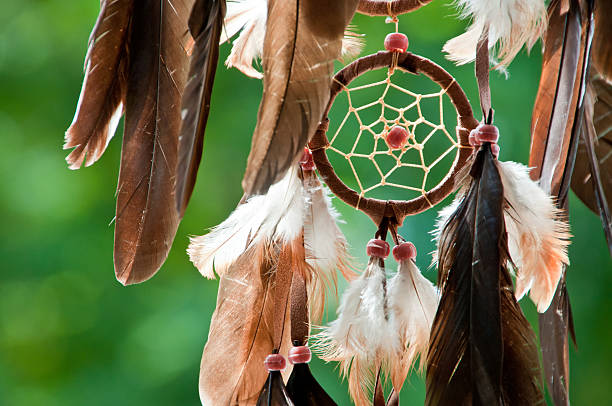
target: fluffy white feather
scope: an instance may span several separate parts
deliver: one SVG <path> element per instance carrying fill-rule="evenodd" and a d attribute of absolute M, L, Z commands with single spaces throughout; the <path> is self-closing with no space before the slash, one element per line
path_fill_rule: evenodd
<path fill-rule="evenodd" d="M 222 33 L 220 43 L 227 41 L 241 31 L 240 34 L 233 44 L 231 52 L 225 62 L 227 68 L 235 67 L 246 75 L 250 77 L 261 79 L 264 75 L 253 67 L 254 60 L 260 58 L 262 52 L 266 26 L 267 14 L 267 0 L 236 0 L 227 2 L 227 10 L 224 25 L 225 27 Z"/>
<path fill-rule="evenodd" d="M 187 251 L 191 260 L 204 277 L 214 278 L 214 271 L 219 275 L 223 274 L 230 265 L 250 246 L 272 239 L 288 243 L 300 235 L 303 227 L 304 209 L 302 190 L 302 183 L 297 174 L 297 170 L 291 168 L 282 180 L 271 186 L 267 194 L 253 196 L 234 210 L 228 218 L 205 235 L 192 238 Z"/>
<path fill-rule="evenodd" d="M 398 344 L 397 334 L 390 334 L 390 324 L 387 311 L 386 298 L 386 277 L 384 269 L 378 265 L 378 259 L 371 259 L 365 272 L 358 278 L 352 281 L 342 297 L 338 312 L 338 318 L 314 337 L 315 347 L 321 354 L 321 358 L 327 361 L 339 361 L 344 375 L 349 375 L 349 389 L 356 404 L 362 404 L 368 396 L 368 389 L 371 389 L 373 377 L 377 368 L 383 365 L 391 356 L 397 354 Z"/>
<path fill-rule="evenodd" d="M 261 79 L 264 75 L 252 66 L 254 61 L 262 56 L 267 18 L 267 0 L 228 0 L 223 32 L 220 39 L 220 43 L 224 43 L 240 32 L 239 36 L 233 43 L 232 50 L 225 63 L 228 68 L 235 67 L 249 77 Z M 362 36 L 353 32 L 353 26 L 346 30 L 342 46 L 342 55 L 349 58 L 359 54 L 363 46 Z"/>
<path fill-rule="evenodd" d="M 500 66 L 507 66 L 526 43 L 529 50 L 546 29 L 547 19 L 545 0 L 456 0 L 456 4 L 460 11 L 462 18 L 472 18 L 472 23 L 465 33 L 448 41 L 444 46 L 443 51 L 448 53 L 448 58 L 459 64 L 464 64 L 475 60 L 477 42 L 485 26 L 489 26 L 489 48 L 494 48 L 498 44 L 496 54 Z"/>
<path fill-rule="evenodd" d="M 394 388 L 399 391 L 407 375 L 416 358 L 420 356 L 419 370 L 424 367 L 427 355 L 431 327 L 436 313 L 439 301 L 439 294 L 437 288 L 427 279 L 423 276 L 413 260 L 401 261 L 397 274 L 390 279 L 388 287 L 388 299 L 392 331 L 398 333 L 400 342 L 399 353 L 391 369 L 391 376 Z"/>
<path fill-rule="evenodd" d="M 348 248 L 347 241 L 337 224 L 339 220 L 339 213 L 333 208 L 329 194 L 314 173 L 305 173 L 304 183 L 304 201 L 305 205 L 304 222 L 304 242 L 306 262 L 314 269 L 314 276 L 309 286 L 309 297 L 311 312 L 311 319 L 316 322 L 321 318 L 325 301 L 325 292 L 327 287 L 332 287 L 335 293 L 337 284 L 337 276 L 336 269 L 340 270 L 346 279 L 353 279 L 354 273 L 349 269 Z"/>
<path fill-rule="evenodd" d="M 529 176 L 529 168 L 516 162 L 499 162 L 500 173 L 508 206 L 505 211 L 505 220 L 508 236 L 508 244 L 511 257 L 518 269 L 517 274 L 515 295 L 518 300 L 528 291 L 539 312 L 543 312 L 548 309 L 555 292 L 565 264 L 569 264 L 567 249 L 570 237 L 568 224 L 563 220 L 561 211 L 557 209 L 552 198 L 541 189 Z"/>

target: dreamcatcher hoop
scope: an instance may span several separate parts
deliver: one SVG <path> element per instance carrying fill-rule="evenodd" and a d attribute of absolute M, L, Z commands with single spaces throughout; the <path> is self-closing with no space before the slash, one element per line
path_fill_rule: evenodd
<path fill-rule="evenodd" d="M 337 73 L 332 84 L 330 100 L 324 113 L 322 122 L 309 145 L 317 168 L 321 176 L 333 193 L 346 203 L 368 215 L 378 225 L 383 218 L 392 218 L 400 226 L 405 217 L 423 212 L 441 201 L 456 189 L 459 179 L 457 179 L 461 170 L 465 165 L 472 153 L 473 148 L 469 143 L 469 132 L 478 125 L 478 121 L 474 118 L 472 109 L 464 92 L 456 80 L 441 67 L 428 59 L 407 52 L 403 53 L 383 51 L 363 57 L 353 62 Z M 457 126 L 456 130 L 457 150 L 454 161 L 447 175 L 432 189 L 411 200 L 383 200 L 366 197 L 350 188 L 338 177 L 327 156 L 327 150 L 330 144 L 327 134 L 329 123 L 328 115 L 335 98 L 341 91 L 346 90 L 351 81 L 369 71 L 382 68 L 397 69 L 416 75 L 423 74 L 439 85 L 444 93 L 448 95 L 457 113 Z"/>
<path fill-rule="evenodd" d="M 382 0 L 360 0 L 358 6 L 357 11 L 362 14 L 372 16 L 396 16 L 416 10 L 432 1 L 433 0 L 392 0 L 388 1 Z"/>

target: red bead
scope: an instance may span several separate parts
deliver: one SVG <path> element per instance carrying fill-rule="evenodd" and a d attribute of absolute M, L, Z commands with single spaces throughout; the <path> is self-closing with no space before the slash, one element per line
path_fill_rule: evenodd
<path fill-rule="evenodd" d="M 474 147 L 476 147 L 480 146 L 476 138 L 475 131 L 476 131 L 475 129 L 471 131 L 469 135 L 469 144 Z"/>
<path fill-rule="evenodd" d="M 408 39 L 406 35 L 402 33 L 391 33 L 386 36 L 384 42 L 384 46 L 386 50 L 393 52 L 406 52 L 408 45 Z"/>
<path fill-rule="evenodd" d="M 312 357 L 311 350 L 306 346 L 297 346 L 290 349 L 288 357 L 289 361 L 293 364 L 300 364 L 309 363 Z"/>
<path fill-rule="evenodd" d="M 488 142 L 493 144 L 498 142 L 499 136 L 499 131 L 496 126 L 483 124 L 480 125 L 470 132 L 470 137 L 473 135 L 475 139 L 476 145 L 480 145 L 483 143 Z"/>
<path fill-rule="evenodd" d="M 286 366 L 286 362 L 284 357 L 282 355 L 278 354 L 271 354 L 266 357 L 264 364 L 268 371 L 280 371 L 284 370 Z"/>
<path fill-rule="evenodd" d="M 390 246 L 386 241 L 378 239 L 371 239 L 367 244 L 366 251 L 367 255 L 374 257 L 385 258 L 389 256 L 390 250 Z"/>
<path fill-rule="evenodd" d="M 498 144 L 491 144 L 491 151 L 495 158 L 497 158 L 499 155 L 500 148 Z"/>
<path fill-rule="evenodd" d="M 387 144 L 393 149 L 398 149 L 404 146 L 409 136 L 408 131 L 402 127 L 398 126 L 393 126 L 387 134 L 386 137 Z"/>
<path fill-rule="evenodd" d="M 304 150 L 299 162 L 303 170 L 309 170 L 311 171 L 315 169 L 315 166 L 312 153 L 307 147 Z"/>
<path fill-rule="evenodd" d="M 413 243 L 409 242 L 404 242 L 394 247 L 392 252 L 395 259 L 398 262 L 404 261 L 410 259 L 415 259 L 417 254 L 416 249 Z"/>

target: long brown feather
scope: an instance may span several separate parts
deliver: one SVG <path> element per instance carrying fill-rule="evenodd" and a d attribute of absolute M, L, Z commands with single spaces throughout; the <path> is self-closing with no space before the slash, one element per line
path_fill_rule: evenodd
<path fill-rule="evenodd" d="M 268 14 L 262 61 L 264 70 L 264 88 L 246 171 L 242 184 L 246 194 L 261 194 L 282 177 L 287 169 L 298 160 L 303 148 L 316 129 L 329 98 L 331 81 L 333 73 L 333 61 L 340 56 L 344 32 L 355 11 L 358 0 L 270 0 L 268 4 Z"/>
<path fill-rule="evenodd" d="M 115 132 L 119 119 L 122 113 L 126 90 L 128 49 L 127 44 L 133 0 L 102 0 L 98 19 L 90 37 L 88 50 L 85 62 L 85 76 L 74 120 L 66 132 L 64 149 L 74 148 L 66 159 L 71 169 L 78 169 L 85 161 L 85 166 L 89 166 L 99 159 Z"/>
<path fill-rule="evenodd" d="M 176 184 L 176 196 L 178 213 L 182 217 L 193 191 L 202 154 L 206 126 L 210 108 L 210 101 L 217 65 L 219 49 L 219 41 L 226 9 L 225 0 L 196 0 L 189 19 L 189 28 L 195 42 L 189 73 L 189 77 L 182 100 L 182 108 L 184 117 L 179 138 L 178 165 Z"/>
<path fill-rule="evenodd" d="M 442 231 L 438 258 L 441 275 L 442 299 L 433 323 L 427 363 L 427 405 L 446 405 L 469 404 L 487 405 L 504 404 L 543 404 L 544 398 L 538 385 L 539 373 L 535 336 L 513 296 L 511 278 L 505 266 L 507 262 L 507 245 L 503 215 L 504 194 L 500 176 L 489 148 L 485 146 L 479 153 L 472 170 L 473 180 L 466 195 Z"/>
<path fill-rule="evenodd" d="M 187 27 L 187 21 L 193 0 L 147 0 L 139 3 L 133 10 L 129 43 L 130 55 L 126 103 L 126 115 L 121 162 L 117 191 L 117 198 L 114 258 L 117 279 L 124 284 L 138 283 L 152 277 L 166 259 L 178 226 L 178 216 L 176 210 L 174 184 L 176 172 L 178 137 L 181 120 L 180 103 L 187 76 L 188 62 L 187 49 L 191 40 Z"/>
<path fill-rule="evenodd" d="M 612 255 L 612 214 L 610 210 L 612 203 L 612 85 L 600 77 L 592 75 L 585 100 L 585 108 L 582 115 L 581 137 L 577 155 L 571 187 L 579 198 L 594 212 L 600 215 L 611 255 Z"/>
<path fill-rule="evenodd" d="M 268 375 L 263 363 L 265 357 L 273 351 L 274 347 L 273 341 L 275 313 L 274 287 L 275 283 L 275 268 L 280 254 L 279 247 L 258 245 L 251 248 L 239 257 L 220 279 L 216 308 L 212 318 L 208 340 L 204 349 L 200 371 L 199 387 L 202 404 L 235 405 L 255 405 Z M 285 316 L 286 323 L 282 338 L 281 354 L 287 354 L 290 344 L 290 318 Z"/>
<path fill-rule="evenodd" d="M 534 168 L 531 175 L 545 191 L 558 198 L 558 207 L 566 209 L 567 198 L 575 160 L 578 143 L 579 119 L 583 109 L 581 101 L 584 94 L 583 85 L 587 68 L 591 33 L 589 27 L 591 19 L 589 1 L 583 3 L 578 0 L 564 1 L 556 1 L 549 3 L 549 27 L 544 43 L 544 55 L 541 79 L 532 119 L 532 140 L 529 166 Z M 571 309 L 565 283 L 565 272 L 549 309 L 544 313 L 539 315 L 540 339 L 546 383 L 556 405 L 569 405 L 569 377 L 567 332 L 572 330 Z"/>

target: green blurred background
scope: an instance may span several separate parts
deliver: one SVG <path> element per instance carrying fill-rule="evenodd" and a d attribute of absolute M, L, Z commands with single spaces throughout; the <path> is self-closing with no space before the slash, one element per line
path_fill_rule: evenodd
<path fill-rule="evenodd" d="M 199 405 L 197 386 L 199 362 L 215 303 L 217 282 L 203 279 L 189 261 L 185 253 L 189 235 L 200 234 L 226 217 L 241 197 L 240 181 L 244 169 L 261 93 L 261 83 L 219 65 L 203 160 L 194 197 L 180 227 L 171 254 L 158 275 L 140 286 L 123 287 L 114 279 L 112 258 L 114 199 L 120 150 L 120 134 L 111 142 L 105 156 L 93 167 L 73 172 L 64 163 L 63 134 L 72 119 L 82 80 L 82 67 L 88 36 L 99 10 L 98 1 L 32 0 L 4 0 L 0 20 L 0 151 L 2 225 L 0 231 L 0 403 L 4 405 Z M 599 219 L 571 196 L 571 224 L 575 238 L 569 252 L 572 260 L 568 276 L 579 347 L 571 350 L 571 399 L 577 405 L 609 403 L 612 372 L 612 328 L 611 305 L 612 263 L 608 255 Z M 528 161 L 530 114 L 538 82 L 541 59 L 539 44 L 529 57 L 523 52 L 511 66 L 508 80 L 494 73 L 492 83 L 496 120 L 502 132 L 502 160 Z M 421 10 L 401 18 L 400 29 L 409 35 L 412 51 L 429 57 L 455 75 L 476 107 L 477 99 L 471 66 L 455 67 L 444 59 L 440 50 L 446 40 L 461 32 L 465 23 L 455 20 L 456 13 L 446 1 L 438 0 Z M 336 202 L 346 221 L 342 226 L 359 263 L 364 263 L 364 245 L 375 230 L 367 217 Z M 419 266 L 427 270 L 433 248 L 428 232 L 433 226 L 434 212 L 407 219 L 401 233 L 419 247 Z M 367 33 L 364 54 L 380 49 L 384 35 L 392 29 L 382 18 L 355 17 L 358 32 Z M 315 374 L 340 405 L 349 405 L 346 385 L 338 383 L 336 368 L 314 361 Z M 418 405 L 424 401 L 424 383 L 415 374 L 405 386 L 401 404 Z M 535 320 L 534 306 L 525 299 L 522 304 L 530 319 Z M 222 58 L 229 53 L 229 45 L 222 46 Z M 331 302 L 329 314 L 333 316 L 336 303 Z"/>

